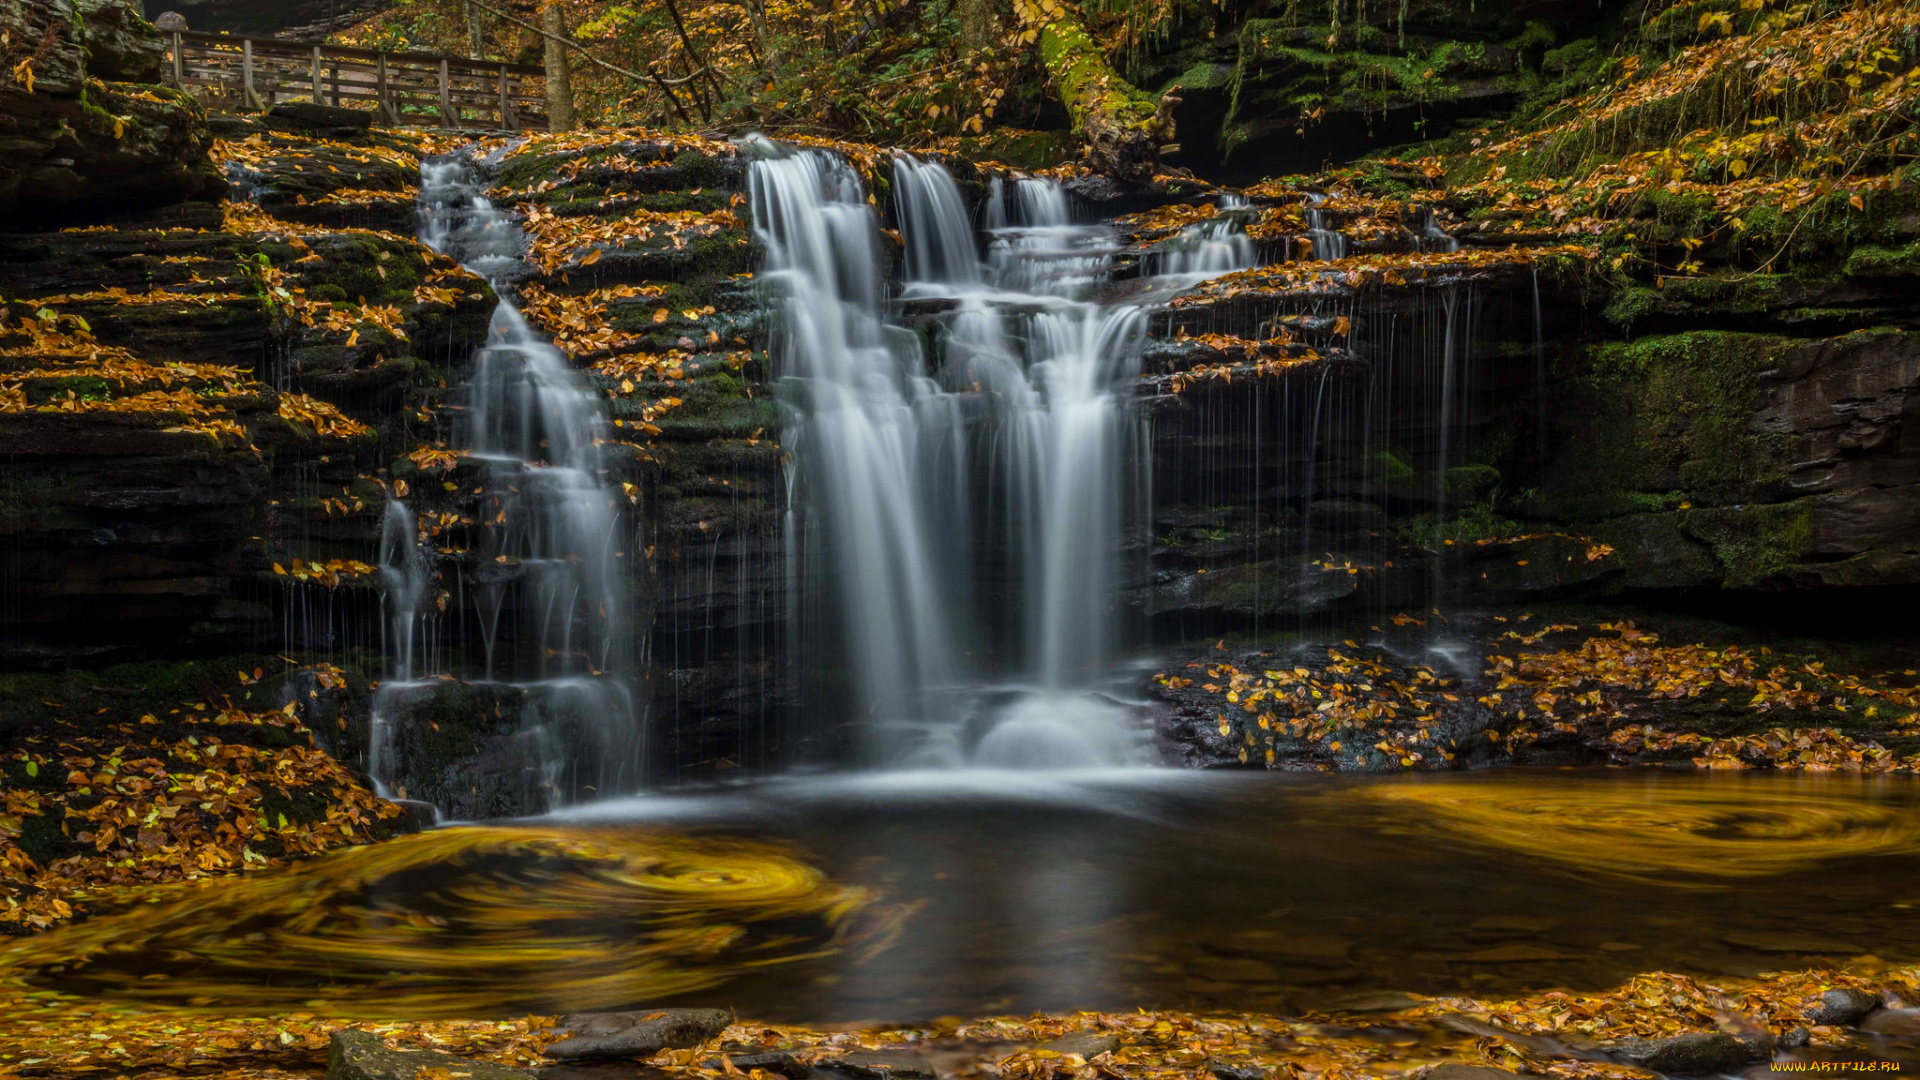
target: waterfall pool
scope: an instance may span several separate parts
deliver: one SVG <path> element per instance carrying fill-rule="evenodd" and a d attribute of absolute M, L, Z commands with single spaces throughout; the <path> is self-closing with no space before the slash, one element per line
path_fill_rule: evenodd
<path fill-rule="evenodd" d="M 1901 776 L 1529 769 L 1370 778 L 1126 769 L 1044 773 L 980 770 L 825 774 L 730 788 L 606 801 L 519 823 L 455 826 L 252 876 L 162 890 L 73 926 L 0 945 L 0 962 L 41 988 L 149 1007 L 225 1012 L 266 1009 L 376 1016 L 511 1016 L 670 1003 L 726 1004 L 755 1019 L 828 1023 L 1137 1006 L 1279 1012 L 1406 1000 L 1404 996 L 1610 987 L 1649 969 L 1716 975 L 1920 960 L 1920 782 Z"/>

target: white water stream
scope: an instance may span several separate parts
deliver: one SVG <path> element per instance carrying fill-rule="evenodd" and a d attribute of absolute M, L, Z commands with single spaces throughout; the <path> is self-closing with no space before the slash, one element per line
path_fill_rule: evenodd
<path fill-rule="evenodd" d="M 1117 246 L 1111 229 L 1073 222 L 1068 195 L 1050 180 L 994 181 L 985 210 L 985 259 L 960 190 L 944 167 L 902 155 L 895 162 L 892 190 L 905 270 L 897 300 L 921 311 L 926 337 L 888 310 L 881 225 L 858 175 L 836 155 L 753 139 L 750 190 L 756 233 L 764 249 L 779 387 L 792 412 L 785 440 L 793 452 L 794 562 L 818 570 L 842 631 L 874 759 L 888 765 L 1015 767 L 1112 766 L 1144 760 L 1128 710 L 1094 691 L 1113 660 L 1126 482 L 1142 478 L 1138 423 L 1127 405 L 1146 332 L 1141 308 L 1099 303 Z M 1230 220 L 1183 238 L 1166 259 L 1175 274 L 1208 276 L 1251 264 L 1251 246 Z M 979 559 L 1003 549 L 1012 581 L 990 589 Z M 1009 626 L 1018 642 L 994 641 Z"/>
<path fill-rule="evenodd" d="M 391 667 L 376 704 L 369 772 L 384 785 L 393 762 L 395 697 L 451 675 L 469 683 L 516 688 L 524 701 L 520 735 L 523 751 L 535 762 L 549 803 L 565 803 L 584 791 L 607 792 L 637 783 L 642 727 L 626 677 L 632 649 L 617 497 L 603 479 L 601 453 L 608 422 L 600 403 L 556 348 L 531 329 L 509 297 L 511 276 L 521 268 L 522 236 L 516 219 L 491 205 L 472 163 L 457 155 L 423 162 L 420 207 L 422 241 L 485 278 L 502 294 L 485 345 L 475 354 L 462 427 L 463 454 L 484 464 L 479 541 L 464 588 L 473 610 L 450 615 L 478 619 L 479 654 L 457 661 L 424 646 L 442 611 L 429 601 L 435 572 L 413 512 L 398 498 L 387 509 L 381 544 Z"/>

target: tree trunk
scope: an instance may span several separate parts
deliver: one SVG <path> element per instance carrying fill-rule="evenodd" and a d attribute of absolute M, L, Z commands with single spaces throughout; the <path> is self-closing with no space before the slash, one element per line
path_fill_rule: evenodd
<path fill-rule="evenodd" d="M 481 59 L 483 54 L 483 37 L 480 10 L 469 0 L 465 5 L 468 58 L 476 60 Z"/>
<path fill-rule="evenodd" d="M 556 39 L 566 35 L 563 13 L 558 2 L 546 4 L 542 11 L 542 28 L 548 36 L 545 40 L 546 91 L 550 130 L 557 132 L 573 130 L 575 121 L 570 71 L 570 60 L 566 47 Z"/>
<path fill-rule="evenodd" d="M 1091 166 L 1101 173 L 1136 182 L 1149 181 L 1159 166 L 1159 146 L 1174 137 L 1171 109 L 1180 102 L 1174 87 L 1158 101 L 1121 78 L 1108 64 L 1098 43 L 1089 34 L 1078 12 L 1067 6 L 1073 0 L 1015 0 L 1015 11 L 1024 29 L 1038 46 L 1045 67 L 1083 145 Z"/>
<path fill-rule="evenodd" d="M 997 42 L 991 0 L 956 0 L 954 10 L 957 15 L 962 40 L 967 47 L 976 50 L 986 50 Z"/>

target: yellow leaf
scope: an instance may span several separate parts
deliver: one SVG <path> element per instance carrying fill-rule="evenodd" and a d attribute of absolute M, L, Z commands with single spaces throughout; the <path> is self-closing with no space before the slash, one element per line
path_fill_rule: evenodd
<path fill-rule="evenodd" d="M 669 315 L 668 309 L 662 308 L 656 310 L 651 320 L 656 324 L 664 323 L 668 319 Z"/>
<path fill-rule="evenodd" d="M 595 248 L 584 258 L 580 260 L 579 265 L 583 267 L 593 265 L 601 259 L 603 253 L 603 249 Z"/>
<path fill-rule="evenodd" d="M 1729 163 L 1728 170 L 1730 175 L 1735 178 L 1743 176 L 1747 170 L 1747 163 L 1742 159 L 1735 159 Z"/>

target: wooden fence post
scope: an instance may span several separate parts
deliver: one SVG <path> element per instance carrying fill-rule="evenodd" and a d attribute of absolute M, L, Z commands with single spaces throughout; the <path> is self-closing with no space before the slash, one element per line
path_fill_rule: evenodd
<path fill-rule="evenodd" d="M 320 46 L 316 45 L 312 47 L 310 73 L 311 77 L 312 99 L 315 104 L 324 104 L 322 76 L 322 51 Z"/>
<path fill-rule="evenodd" d="M 517 131 L 518 127 L 511 102 L 509 74 L 506 65 L 502 64 L 498 70 L 498 91 L 500 112 L 503 130 Z"/>
<path fill-rule="evenodd" d="M 180 32 L 176 31 L 171 33 L 172 71 L 173 85 L 176 90 L 184 91 L 184 75 L 183 40 Z"/>
<path fill-rule="evenodd" d="M 259 97 L 254 86 L 254 69 L 253 46 L 251 39 L 242 39 L 242 106 L 246 109 L 256 109 L 261 108 Z"/>
<path fill-rule="evenodd" d="M 400 126 L 397 110 L 392 106 L 389 89 L 388 58 L 384 51 L 378 55 L 376 66 L 376 111 L 380 118 L 389 126 Z"/>
<path fill-rule="evenodd" d="M 459 127 L 458 122 L 452 111 L 449 61 L 444 57 L 439 60 L 439 84 L 440 120 L 443 127 Z"/>

